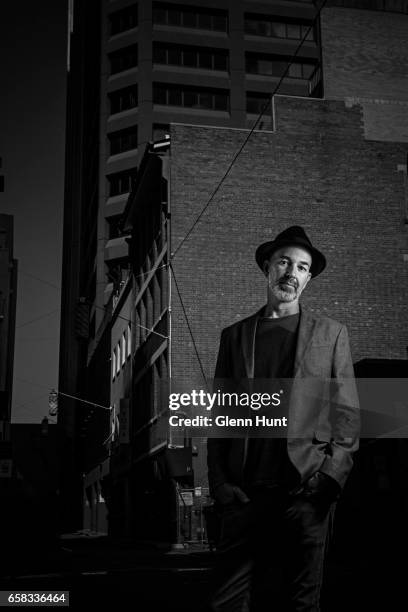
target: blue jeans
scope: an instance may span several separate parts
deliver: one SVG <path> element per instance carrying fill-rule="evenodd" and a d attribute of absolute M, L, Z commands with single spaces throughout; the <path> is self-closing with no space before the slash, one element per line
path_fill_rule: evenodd
<path fill-rule="evenodd" d="M 333 518 L 335 504 L 298 496 L 292 496 L 277 487 L 248 491 L 251 502 L 243 504 L 238 501 L 222 507 L 220 537 L 217 549 L 217 561 L 214 573 L 213 591 L 210 602 L 210 609 L 214 612 L 264 612 L 289 610 L 293 612 L 319 612 L 319 605 L 324 559 Z"/>

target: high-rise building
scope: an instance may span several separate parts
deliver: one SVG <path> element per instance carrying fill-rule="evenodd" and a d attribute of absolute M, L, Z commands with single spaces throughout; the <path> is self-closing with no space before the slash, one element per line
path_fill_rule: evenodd
<path fill-rule="evenodd" d="M 174 305 L 173 356 L 179 372 L 188 369 L 196 356 L 173 286 L 170 300 L 166 265 L 170 258 L 168 234 L 171 225 L 174 247 L 181 240 L 242 142 L 258 114 L 291 62 L 278 93 L 293 97 L 292 102 L 276 104 L 264 116 L 255 140 L 263 154 L 251 148 L 254 164 L 244 165 L 246 181 L 230 183 L 235 195 L 229 211 L 217 212 L 219 227 L 199 235 L 207 252 L 221 227 L 229 243 L 236 235 L 226 229 L 229 223 L 243 230 L 255 177 L 267 163 L 259 198 L 265 198 L 279 165 L 282 178 L 280 193 L 284 208 L 276 219 L 290 224 L 293 214 L 306 215 L 299 202 L 318 180 L 324 185 L 311 204 L 318 220 L 326 219 L 323 206 L 328 196 L 340 203 L 347 178 L 346 161 L 335 154 L 358 146 L 369 157 L 393 159 L 397 185 L 384 170 L 384 198 L 392 192 L 402 195 L 406 178 L 402 143 L 387 151 L 385 142 L 406 143 L 406 78 L 399 68 L 407 59 L 403 42 L 408 10 L 406 2 L 351 0 L 328 2 L 319 18 L 314 3 L 294 0 L 232 1 L 139 2 L 90 0 L 70 3 L 66 177 L 60 377 L 59 389 L 73 397 L 60 397 L 59 424 L 63 436 L 62 469 L 63 529 L 81 527 L 84 484 L 94 527 L 108 498 L 110 523 L 126 533 L 132 533 L 128 510 L 139 508 L 141 515 L 154 521 L 155 501 L 141 510 L 132 483 L 137 480 L 149 498 L 152 482 L 162 482 L 160 493 L 166 498 L 165 484 L 157 477 L 163 469 L 189 477 L 189 457 L 167 453 L 146 463 L 157 447 L 166 448 L 168 433 L 159 429 L 149 436 L 150 405 L 158 406 L 156 381 L 169 375 L 167 306 Z M 202 325 L 205 373 L 211 376 L 219 330 Z M 185 293 L 193 299 L 199 274 L 193 276 L 186 260 L 177 268 Z M 157 155 L 160 147 L 145 153 L 147 142 L 161 138 L 163 151 L 169 146 L 164 135 L 172 132 L 171 157 Z M 359 326 L 361 358 L 376 352 Z M 192 447 L 194 470 L 203 475 L 206 458 Z M 302 183 L 295 187 L 290 180 L 302 157 Z M 204 282 L 210 300 L 224 289 L 217 278 L 213 288 Z M 400 254 L 405 245 L 403 210 L 398 235 Z M 221 266 L 215 246 L 204 265 Z M 250 206 L 254 214 L 267 214 L 261 199 Z M 169 123 L 195 125 L 195 129 L 169 129 Z M 180 215 L 170 218 L 169 199 L 175 204 Z M 380 141 L 379 147 L 364 147 L 365 139 Z M 360 177 L 372 176 L 363 160 Z M 260 226 L 253 224 L 257 233 L 246 243 L 255 245 Z M 242 279 L 230 289 L 241 295 Z M 400 357 L 401 345 L 393 354 L 389 345 L 387 356 Z M 377 205 L 368 200 L 366 210 L 374 213 Z M 283 131 L 274 142 L 272 132 L 277 127 Z M 324 146 L 322 157 L 303 159 L 318 152 Z M 353 185 L 360 185 L 356 165 Z M 396 320 L 389 323 L 396 334 Z M 213 160 L 212 142 L 218 153 Z M 200 267 L 199 254 L 192 259 Z"/>
<path fill-rule="evenodd" d="M 10 424 L 11 418 L 14 350 L 17 285 L 17 262 L 13 257 L 13 216 L 0 213 L 0 463 L 0 467 L 4 472 L 4 477 L 11 476 Z"/>

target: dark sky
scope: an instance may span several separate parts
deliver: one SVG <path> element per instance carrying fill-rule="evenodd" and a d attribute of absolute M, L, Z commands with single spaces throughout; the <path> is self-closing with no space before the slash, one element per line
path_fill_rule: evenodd
<path fill-rule="evenodd" d="M 0 38 L 2 49 L 0 56 L 0 155 L 4 161 L 1 173 L 5 175 L 5 192 L 0 194 L 0 212 L 14 215 L 14 255 L 19 265 L 12 421 L 17 422 L 38 422 L 48 413 L 48 390 L 58 385 L 58 366 L 60 291 L 50 285 L 60 286 L 61 275 L 65 112 L 67 17 L 67 0 L 42 0 L 38 2 L 25 1 L 3 3 L 0 12 Z"/>

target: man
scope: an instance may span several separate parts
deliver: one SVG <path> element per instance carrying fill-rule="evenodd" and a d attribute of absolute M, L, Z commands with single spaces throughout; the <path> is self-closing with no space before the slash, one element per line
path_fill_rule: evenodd
<path fill-rule="evenodd" d="M 256 250 L 256 260 L 267 280 L 267 305 L 256 314 L 223 330 L 220 345 L 215 377 L 236 384 L 244 379 L 292 379 L 288 412 L 287 438 L 208 439 L 208 462 L 210 490 L 221 513 L 220 540 L 217 548 L 220 561 L 216 574 L 217 581 L 210 607 L 215 611 L 289 610 L 318 612 L 325 551 L 336 501 L 352 467 L 352 455 L 358 448 L 359 408 L 347 331 L 343 325 L 331 319 L 311 314 L 300 308 L 299 298 L 310 281 L 325 269 L 325 256 L 313 246 L 302 227 L 292 225 L 274 239 L 261 245 Z"/>

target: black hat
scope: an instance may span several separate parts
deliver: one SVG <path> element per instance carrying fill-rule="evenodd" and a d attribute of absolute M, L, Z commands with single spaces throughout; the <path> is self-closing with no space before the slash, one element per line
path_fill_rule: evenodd
<path fill-rule="evenodd" d="M 314 248 L 304 230 L 301 226 L 291 226 L 279 234 L 273 241 L 269 241 L 262 244 L 257 248 L 255 256 L 258 266 L 263 270 L 264 261 L 270 257 L 274 251 L 284 246 L 298 246 L 303 248 L 311 253 L 312 261 L 310 271 L 313 278 L 322 272 L 326 266 L 326 258 L 318 249 Z"/>

